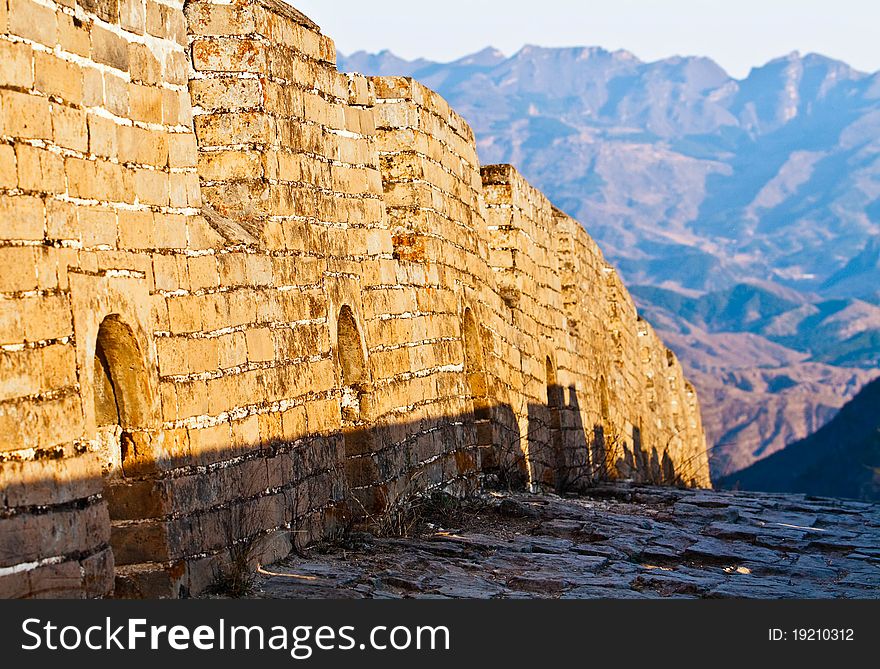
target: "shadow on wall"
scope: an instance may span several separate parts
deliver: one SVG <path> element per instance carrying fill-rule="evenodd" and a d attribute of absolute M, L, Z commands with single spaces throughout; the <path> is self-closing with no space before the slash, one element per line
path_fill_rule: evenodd
<path fill-rule="evenodd" d="M 183 597 L 225 587 L 231 576 L 279 559 L 308 543 L 332 536 L 356 523 L 380 523 L 389 514 L 413 503 L 418 496 L 438 490 L 462 497 L 477 490 L 481 473 L 487 483 L 520 489 L 528 483 L 528 471 L 541 473 L 541 485 L 563 492 L 576 491 L 607 475 L 606 462 L 627 466 L 647 454 L 627 443 L 617 453 L 601 425 L 593 425 L 590 442 L 580 422 L 577 393 L 551 386 L 551 394 L 562 402 L 528 406 L 530 434 L 520 435 L 514 410 L 505 404 L 487 407 L 488 420 L 475 413 L 368 426 L 346 425 L 328 434 L 307 434 L 295 439 L 243 444 L 207 454 L 166 458 L 160 451 L 151 454 L 129 448 L 135 427 L 123 423 L 103 443 L 99 463 L 87 481 L 68 481 L 68 486 L 95 492 L 67 507 L 41 516 L 47 531 L 26 534 L 12 522 L 0 534 L 0 569 L 57 555 L 57 527 L 63 526 L 81 542 L 80 550 L 58 563 L 0 577 L 0 596 L 52 596 Z M 56 481 L 21 478 L 8 491 L 9 499 L 16 499 L 18 487 L 58 486 Z M 486 444 L 479 431 L 490 425 L 493 443 Z M 154 433 L 149 442 L 161 450 L 163 436 Z M 659 472 L 674 477 L 653 454 Z M 108 395 L 96 399 L 109 409 Z M 111 361 L 109 383 L 116 389 Z M 115 406 L 124 406 L 124 400 L 115 394 Z M 105 458 L 115 446 L 117 458 Z"/>
<path fill-rule="evenodd" d="M 655 446 L 649 451 L 643 445 L 640 427 L 632 427 L 632 439 L 628 442 L 617 437 L 606 439 L 606 455 L 614 462 L 613 471 L 616 477 L 654 485 L 670 485 L 682 487 L 697 487 L 695 471 L 688 471 L 692 465 L 696 469 L 696 457 L 684 460 L 677 469 L 667 450 L 663 450 L 662 457 Z"/>
<path fill-rule="evenodd" d="M 560 494 L 581 492 L 598 481 L 622 478 L 650 484 L 695 487 L 695 472 L 685 471 L 689 463 L 684 461 L 678 471 L 666 450 L 661 456 L 654 446 L 649 453 L 642 444 L 640 428 L 634 428 L 629 440 L 610 427 L 610 422 L 594 424 L 589 431 L 584 427 L 577 390 L 572 386 L 566 388 L 552 384 L 548 389 L 548 401 L 547 405 L 529 404 L 528 411 L 527 455 L 533 478 L 543 490 L 552 490 Z"/>

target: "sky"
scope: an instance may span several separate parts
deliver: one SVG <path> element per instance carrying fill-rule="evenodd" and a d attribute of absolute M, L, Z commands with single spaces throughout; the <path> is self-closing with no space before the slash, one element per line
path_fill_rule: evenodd
<path fill-rule="evenodd" d="M 599 46 L 611 50 L 624 48 L 647 62 L 675 55 L 710 56 L 735 77 L 744 78 L 751 68 L 793 51 L 815 52 L 844 61 L 865 72 L 880 71 L 880 0 L 466 0 L 287 0 L 313 20 L 335 41 L 339 52 L 349 54 L 358 50 L 377 52 L 387 48 L 405 59 L 423 57 L 444 63 L 492 45 L 510 56 L 527 43 L 542 46 Z"/>

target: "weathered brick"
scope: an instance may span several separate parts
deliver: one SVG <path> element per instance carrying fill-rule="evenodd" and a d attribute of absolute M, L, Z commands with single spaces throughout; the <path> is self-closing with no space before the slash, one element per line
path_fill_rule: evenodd
<path fill-rule="evenodd" d="M 118 132 L 116 123 L 111 120 L 90 114 L 88 117 L 88 131 L 89 151 L 94 154 L 104 157 L 116 157 L 118 154 L 118 147 L 117 138 Z"/>
<path fill-rule="evenodd" d="M 174 256 L 167 255 L 153 254 L 153 271 L 156 289 L 162 291 L 174 291 L 179 289 L 181 285 L 181 280 L 179 268 L 177 260 Z"/>
<path fill-rule="evenodd" d="M 211 371 L 215 371 L 218 367 L 218 356 L 219 350 L 218 343 L 216 338 L 205 338 L 201 339 L 187 340 L 187 360 L 189 369 L 193 373 L 199 373 Z"/>
<path fill-rule="evenodd" d="M 95 15 L 104 21 L 112 23 L 117 21 L 119 16 L 119 0 L 78 0 L 84 10 Z"/>
<path fill-rule="evenodd" d="M 19 344 L 23 342 L 25 338 L 24 315 L 26 301 L 0 300 L 0 344 L 4 345 L 9 344 Z"/>
<path fill-rule="evenodd" d="M 0 144 L 0 187 L 5 188 L 15 188 L 18 181 L 14 147 L 6 144 Z"/>
<path fill-rule="evenodd" d="M 16 146 L 16 154 L 18 169 L 18 184 L 21 189 L 32 191 L 63 192 L 66 187 L 65 183 L 64 164 L 61 156 L 48 150 L 22 144 Z"/>
<path fill-rule="evenodd" d="M 8 90 L 0 90 L 0 102 L 3 114 L 2 125 L 4 134 L 22 138 L 51 139 L 52 135 L 51 117 L 49 111 L 49 103 L 46 98 Z"/>
<path fill-rule="evenodd" d="M 189 27 L 192 34 L 213 36 L 222 35 L 247 35 L 255 32 L 256 27 L 251 6 L 222 5 L 197 2 L 188 4 L 186 11 Z"/>
<path fill-rule="evenodd" d="M 204 255 L 189 258 L 187 263 L 188 267 L 188 273 L 191 290 L 201 290 L 209 288 L 216 288 L 219 284 L 219 274 L 215 257 L 212 255 Z"/>
<path fill-rule="evenodd" d="M 247 352 L 246 339 L 243 333 L 237 332 L 226 335 L 220 339 L 219 346 L 219 365 L 221 369 L 226 369 L 243 365 L 247 362 Z"/>
<path fill-rule="evenodd" d="M 84 21 L 76 17 L 63 13 L 57 13 L 59 43 L 63 50 L 85 57 L 89 57 L 91 46 L 89 32 L 91 21 Z"/>
<path fill-rule="evenodd" d="M 111 246 L 115 247 L 116 243 L 118 230 L 116 213 L 113 209 L 98 207 L 81 207 L 76 208 L 79 229 L 83 243 L 85 247 L 106 246 Z"/>
<path fill-rule="evenodd" d="M 30 45 L 0 40 L 0 60 L 3 64 L 2 82 L 10 86 L 26 89 L 32 88 L 34 80 L 33 63 L 34 53 Z"/>
<path fill-rule="evenodd" d="M 3 522 L 3 528 L 0 533 L 4 540 L 0 545 L 0 564 L 6 566 L 23 561 L 32 560 L 96 547 L 109 540 L 109 523 L 103 506 L 94 505 L 81 509 L 73 510 L 51 511 L 38 515 L 17 515 Z M 79 574 L 79 565 L 75 571 Z"/>
<path fill-rule="evenodd" d="M 208 396 L 207 383 L 201 379 L 196 381 L 181 383 L 176 385 L 176 394 L 179 414 L 183 417 L 190 417 L 204 415 L 208 414 Z"/>
<path fill-rule="evenodd" d="M 199 298 L 194 296 L 179 296 L 181 297 L 169 298 L 167 301 L 170 328 L 172 332 L 178 334 L 199 331 L 202 327 L 198 305 Z"/>
<path fill-rule="evenodd" d="M 188 61 L 186 55 L 182 52 L 176 51 L 172 51 L 165 54 L 164 68 L 163 71 L 164 79 L 167 83 L 174 84 L 186 84 L 188 81 Z"/>
<path fill-rule="evenodd" d="M 12 34 L 29 39 L 49 47 L 54 47 L 57 42 L 57 29 L 56 12 L 47 7 L 28 0 L 8 0 L 8 27 Z"/>
<path fill-rule="evenodd" d="M 119 244 L 121 248 L 130 249 L 148 249 L 153 248 L 153 230 L 154 220 L 152 211 L 129 211 L 121 210 L 118 216 L 119 234 Z"/>
<path fill-rule="evenodd" d="M 154 236 L 155 242 L 157 248 L 175 249 L 180 249 L 187 246 L 187 217 L 175 214 L 156 214 L 154 218 L 155 222 L 155 232 Z"/>
<path fill-rule="evenodd" d="M 182 46 L 186 44 L 186 24 L 184 15 L 176 8 L 157 3 L 152 0 L 147 0 L 147 31 L 154 35 L 167 38 Z"/>
<path fill-rule="evenodd" d="M 81 563 L 83 584 L 83 593 L 86 598 L 95 598 L 108 596 L 114 588 L 114 560 L 112 550 L 108 548 L 96 554 L 84 558 Z"/>
<path fill-rule="evenodd" d="M 14 292 L 35 290 L 37 286 L 37 278 L 35 268 L 34 249 L 27 247 L 0 247 L 0 265 L 5 269 L 0 275 L 0 292 Z"/>
<path fill-rule="evenodd" d="M 163 133 L 135 126 L 121 125 L 116 127 L 117 142 L 119 159 L 124 162 L 129 162 L 159 167 L 165 166 L 168 162 L 168 136 Z"/>
<path fill-rule="evenodd" d="M 190 82 L 193 104 L 208 110 L 223 109 L 244 109 L 262 106 L 263 96 L 261 82 L 257 79 L 223 79 L 197 79 Z"/>
<path fill-rule="evenodd" d="M 72 196 L 89 199 L 99 196 L 103 185 L 97 183 L 95 162 L 85 159 L 72 157 L 65 159 L 65 172 L 67 177 L 68 191 Z"/>
<path fill-rule="evenodd" d="M 41 382 L 41 388 L 43 392 L 74 386 L 77 382 L 76 371 L 76 361 L 75 348 L 69 344 L 56 344 L 38 349 L 40 361 L 40 368 L 42 373 Z"/>
<path fill-rule="evenodd" d="M 94 25 L 90 31 L 91 39 L 91 56 L 94 61 L 122 71 L 128 71 L 130 64 L 128 44 L 123 38 L 100 26 Z"/>
<path fill-rule="evenodd" d="M 251 329 L 246 331 L 246 341 L 249 362 L 263 362 L 275 360 L 274 342 L 271 331 L 267 328 L 261 328 L 259 329 Z"/>
<path fill-rule="evenodd" d="M 84 593 L 81 567 L 79 562 L 74 560 L 67 560 L 62 563 L 42 565 L 27 574 L 28 580 L 28 597 L 38 599 L 55 599 L 59 598 L 72 599 L 79 599 L 83 597 Z"/>
<path fill-rule="evenodd" d="M 107 110 L 116 115 L 122 117 L 127 117 L 129 110 L 129 84 L 122 78 L 106 72 L 103 77 L 103 103 Z"/>
<path fill-rule="evenodd" d="M 194 167 L 197 161 L 198 153 L 195 137 L 192 133 L 174 133 L 168 135 L 168 167 L 175 168 Z"/>
<path fill-rule="evenodd" d="M 160 518 L 170 512 L 170 501 L 168 497 L 167 484 L 161 481 L 149 480 L 143 481 L 117 480 L 112 482 L 104 488 L 104 495 L 106 499 L 110 516 L 115 520 L 126 520 L 135 521 L 146 518 Z"/>
<path fill-rule="evenodd" d="M 255 40 L 241 39 L 222 39 L 197 40 L 192 43 L 192 54 L 193 64 L 196 70 L 203 71 L 236 72 L 263 72 L 266 67 L 266 55 L 262 43 Z"/>
<path fill-rule="evenodd" d="M 135 200 L 133 189 L 133 170 L 110 161 L 98 159 L 95 163 L 97 184 L 105 184 L 104 193 L 104 198 L 96 198 L 117 202 L 124 202 L 128 204 L 133 204 Z"/>
<path fill-rule="evenodd" d="M 61 147 L 84 153 L 88 151 L 89 139 L 89 134 L 86 119 L 86 114 L 81 110 L 61 105 L 54 104 L 49 107 L 52 121 L 53 137 L 54 142 Z"/>
<path fill-rule="evenodd" d="M 213 152 L 202 152 L 198 157 L 198 167 L 200 176 L 207 181 L 220 181 L 253 178 L 259 178 L 262 174 L 262 167 L 260 155 L 254 152 L 236 151 L 217 151 Z"/>
<path fill-rule="evenodd" d="M 187 206 L 194 208 L 202 208 L 202 199 L 199 175 L 194 171 L 183 173 L 183 182 L 186 192 Z"/>
<path fill-rule="evenodd" d="M 161 82 L 162 70 L 161 64 L 150 48 L 145 45 L 132 42 L 129 46 L 130 74 L 133 80 L 147 85 L 154 86 Z"/>
<path fill-rule="evenodd" d="M 36 265 L 38 285 L 41 290 L 55 290 L 61 287 L 62 275 L 67 270 L 59 267 L 59 262 L 62 262 L 70 256 L 66 255 L 69 250 L 60 251 L 43 245 L 36 249 Z"/>
<path fill-rule="evenodd" d="M 132 119 L 150 123 L 162 123 L 162 93 L 161 89 L 151 86 L 146 86 L 133 83 L 129 85 L 129 102 L 130 114 Z"/>
<path fill-rule="evenodd" d="M 114 526 L 112 530 L 112 544 L 116 563 L 120 565 L 165 561 L 168 555 L 168 532 L 167 523 L 163 521 L 146 521 L 137 524 Z"/>
<path fill-rule="evenodd" d="M 83 76 L 81 68 L 74 63 L 62 59 L 54 55 L 41 52 L 36 52 L 34 56 L 35 88 L 46 95 L 57 96 L 70 103 L 78 104 L 82 101 L 83 93 Z"/>
<path fill-rule="evenodd" d="M 259 113 L 247 112 L 224 114 L 202 115 L 195 118 L 196 135 L 201 146 L 221 146 L 230 144 L 249 143 L 253 142 L 260 143 L 268 141 L 270 136 L 269 123 L 266 115 Z"/>
<path fill-rule="evenodd" d="M 36 395 L 42 391 L 39 361 L 39 352 L 32 349 L 23 349 L 25 350 L 8 352 L 0 350 L 0 402 Z"/>
<path fill-rule="evenodd" d="M 160 376 L 174 376 L 189 373 L 188 357 L 185 340 L 177 338 L 162 338 L 157 341 L 157 345 L 159 372 Z"/>
<path fill-rule="evenodd" d="M 83 105 L 88 107 L 101 106 L 104 104 L 104 81 L 102 72 L 94 67 L 87 67 L 83 69 Z"/>
<path fill-rule="evenodd" d="M 135 193 L 139 201 L 145 204 L 167 206 L 169 203 L 169 193 L 168 174 L 157 170 L 139 169 L 135 171 L 134 179 Z"/>
<path fill-rule="evenodd" d="M 144 34 L 146 19 L 146 7 L 143 0 L 119 0 L 119 19 L 121 27 L 126 30 L 134 33 L 140 35 Z"/>
<path fill-rule="evenodd" d="M 77 219 L 76 206 L 68 202 L 56 200 L 48 200 L 46 207 L 46 215 L 47 237 L 50 239 L 80 240 L 79 228 Z"/>
<path fill-rule="evenodd" d="M 0 198 L 0 220 L 4 221 L 0 230 L 0 238 L 22 240 L 39 240 L 43 238 L 45 227 L 45 212 L 43 200 L 39 197 L 27 196 L 18 196 Z"/>

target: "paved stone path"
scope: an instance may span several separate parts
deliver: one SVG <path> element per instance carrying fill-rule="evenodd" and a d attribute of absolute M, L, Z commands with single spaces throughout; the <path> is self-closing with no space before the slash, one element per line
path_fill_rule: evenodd
<path fill-rule="evenodd" d="M 652 598 L 663 597 L 694 598 L 880 598 L 880 505 L 788 495 L 683 490 L 615 484 L 597 488 L 577 499 L 523 494 L 495 494 L 487 496 L 484 504 L 460 516 L 455 527 L 431 527 L 418 538 L 383 538 L 357 533 L 344 544 L 314 547 L 261 570 L 256 596 L 280 598 L 398 598 L 403 597 L 462 598 Z"/>

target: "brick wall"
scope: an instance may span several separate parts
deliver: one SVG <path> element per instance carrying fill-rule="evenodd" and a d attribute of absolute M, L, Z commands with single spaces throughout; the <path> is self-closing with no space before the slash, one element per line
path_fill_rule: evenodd
<path fill-rule="evenodd" d="M 178 596 L 206 590 L 229 563 L 244 557 L 267 561 L 328 534 L 353 517 L 377 514 L 421 491 L 440 489 L 459 495 L 477 490 L 481 478 L 542 489 L 575 489 L 607 475 L 708 486 L 708 471 L 697 399 L 676 361 L 638 314 L 621 281 L 579 223 L 560 213 L 510 166 L 479 167 L 472 130 L 439 96 L 411 80 L 338 73 L 333 44 L 306 16 L 278 0 L 238 0 L 232 4 L 141 0 L 0 0 L 0 456 L 0 596 Z"/>

